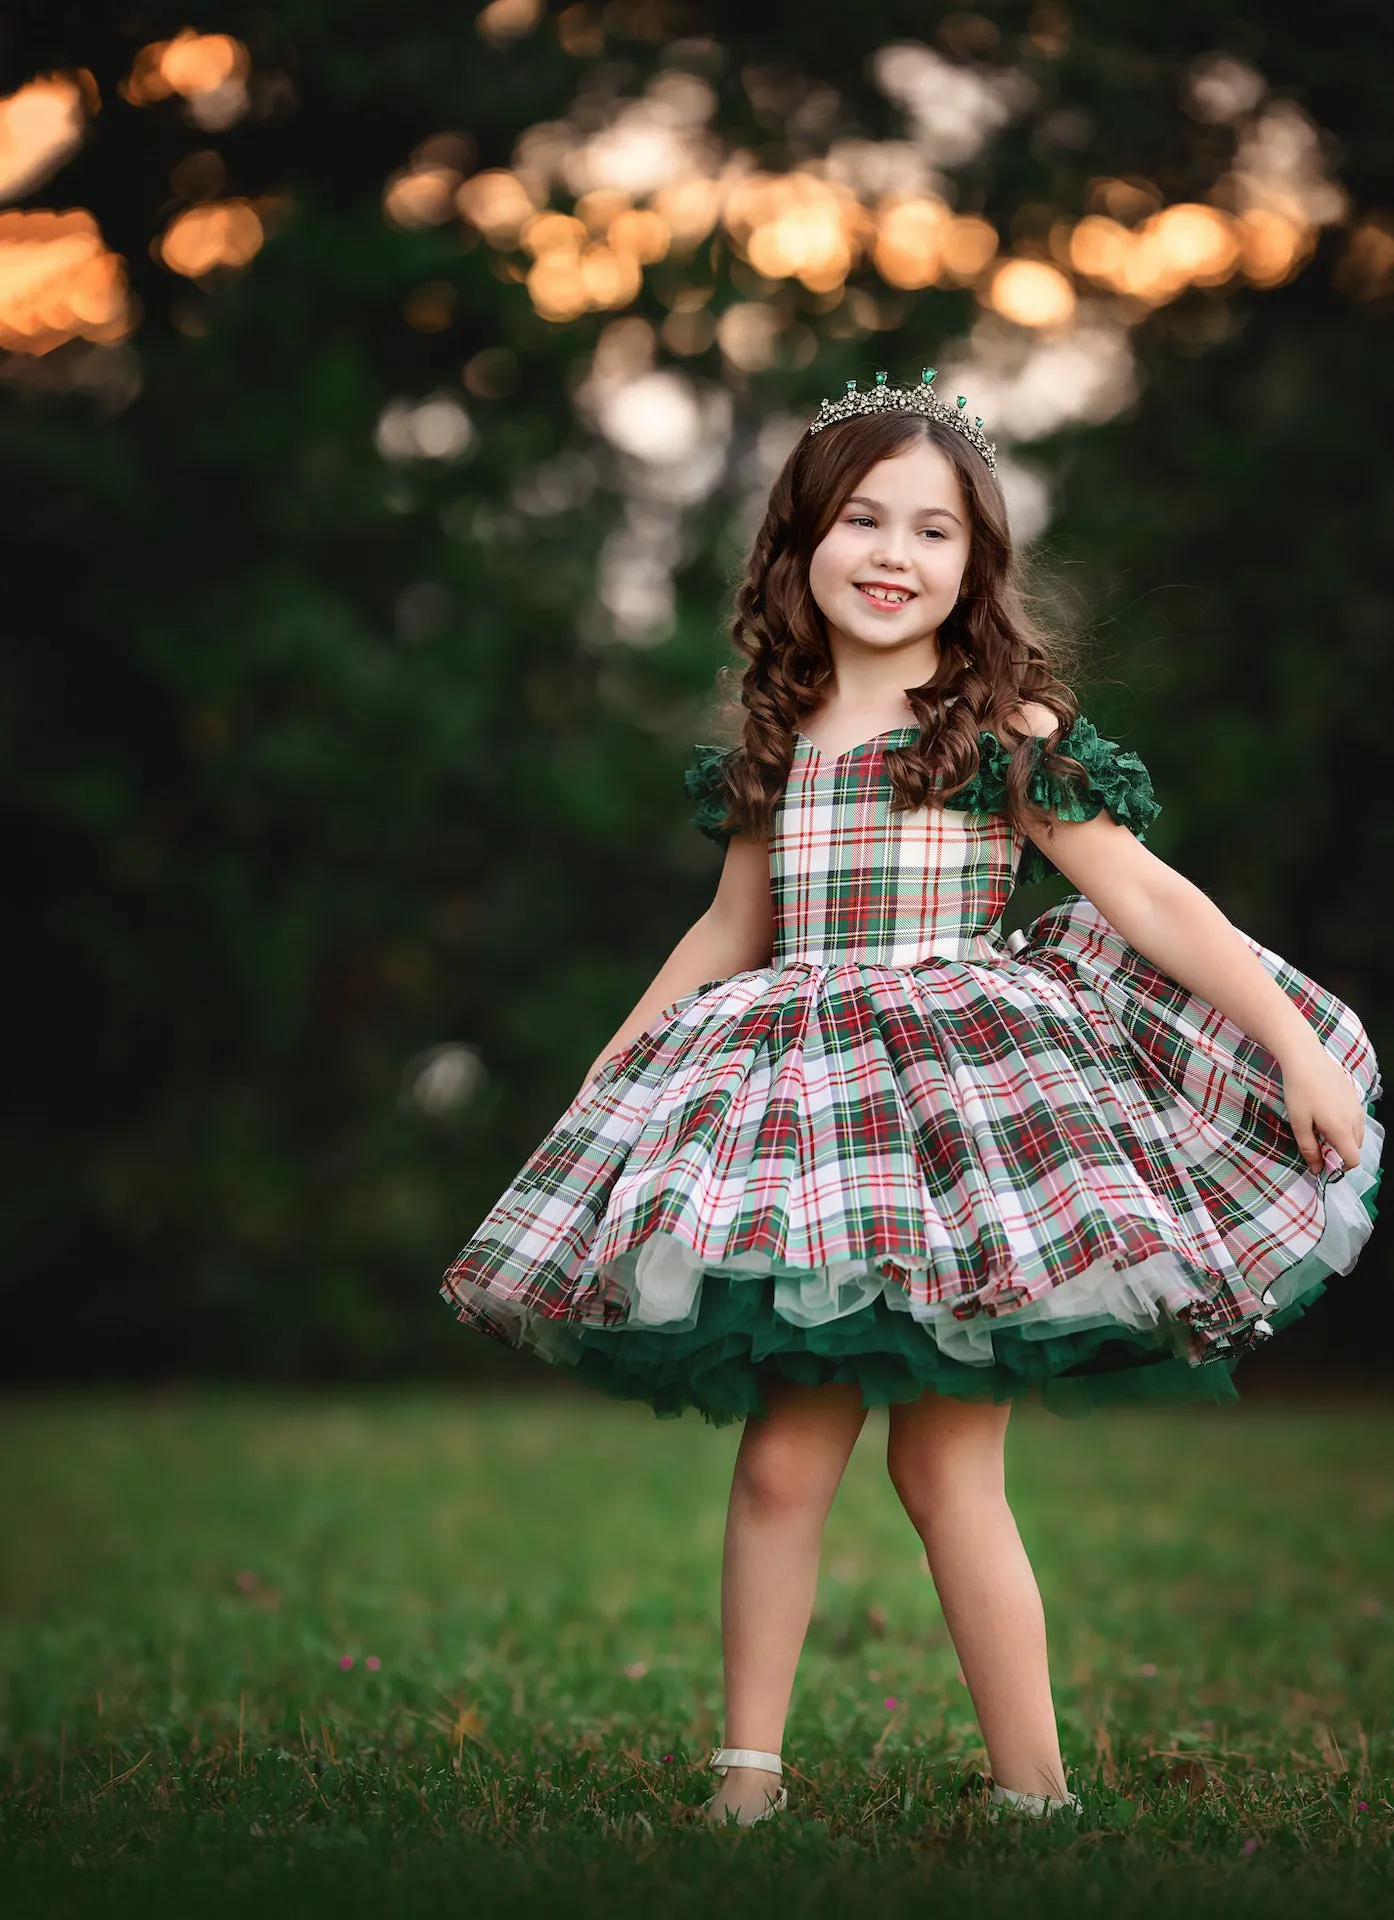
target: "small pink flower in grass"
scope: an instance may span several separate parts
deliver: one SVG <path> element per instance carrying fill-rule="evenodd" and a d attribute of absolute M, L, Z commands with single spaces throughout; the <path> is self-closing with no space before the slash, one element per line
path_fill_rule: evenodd
<path fill-rule="evenodd" d="M 626 1664 L 623 1670 L 627 1678 L 636 1679 L 644 1677 L 649 1669 L 646 1661 L 639 1660 Z"/>
<path fill-rule="evenodd" d="M 382 1665 L 381 1658 L 375 1655 L 369 1655 L 365 1661 L 365 1666 L 369 1671 L 376 1672 L 380 1670 Z"/>
<path fill-rule="evenodd" d="M 1368 1811 L 1368 1803 L 1362 1801 L 1357 1803 L 1356 1810 L 1363 1812 Z"/>
<path fill-rule="evenodd" d="M 1140 1677 L 1153 1678 L 1157 1676 L 1158 1669 L 1155 1663 L 1148 1661 L 1140 1664 L 1137 1670 Z"/>
<path fill-rule="evenodd" d="M 672 1754 L 666 1754 L 662 1757 L 664 1763 L 668 1763 L 672 1762 L 673 1758 Z"/>
<path fill-rule="evenodd" d="M 345 1654 L 340 1658 L 339 1663 L 340 1668 L 345 1671 L 351 1670 L 354 1665 L 354 1657 L 349 1654 Z"/>
<path fill-rule="evenodd" d="M 1256 1838 L 1250 1838 L 1244 1843 L 1243 1852 L 1245 1856 L 1251 1856 L 1259 1849 L 1260 1843 Z"/>
<path fill-rule="evenodd" d="M 886 1711 L 891 1712 L 898 1710 L 900 1704 L 897 1698 L 891 1694 L 885 1697 L 883 1704 Z"/>

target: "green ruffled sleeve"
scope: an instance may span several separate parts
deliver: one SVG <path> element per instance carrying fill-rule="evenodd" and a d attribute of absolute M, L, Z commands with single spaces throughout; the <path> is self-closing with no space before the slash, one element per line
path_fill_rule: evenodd
<path fill-rule="evenodd" d="M 723 771 L 724 763 L 735 750 L 709 744 L 699 744 L 694 747 L 683 777 L 685 791 L 697 804 L 690 823 L 707 837 L 724 848 L 732 836 L 721 825 L 727 811 L 727 799 Z"/>
<path fill-rule="evenodd" d="M 1093 724 L 1082 714 L 1062 739 L 1060 749 L 1085 769 L 1085 778 L 1053 776 L 1041 763 L 1045 744 L 1038 736 L 1032 744 L 1037 763 L 1028 777 L 1027 796 L 1066 822 L 1092 819 L 1103 809 L 1142 840 L 1161 809 L 1147 768 L 1138 754 L 1099 734 Z M 1011 753 L 989 733 L 982 741 L 983 752 L 978 775 L 949 802 L 953 808 L 966 811 L 1006 812 L 1006 772 Z M 1059 870 L 1031 840 L 1026 841 L 1016 878 L 1021 885 L 1054 877 Z"/>

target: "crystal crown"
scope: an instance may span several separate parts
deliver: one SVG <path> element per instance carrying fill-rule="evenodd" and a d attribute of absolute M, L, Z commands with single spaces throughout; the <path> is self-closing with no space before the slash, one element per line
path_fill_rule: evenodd
<path fill-rule="evenodd" d="M 989 443 L 982 432 L 983 420 L 978 416 L 970 426 L 966 414 L 967 396 L 958 395 L 956 408 L 950 406 L 935 394 L 933 385 L 937 369 L 925 367 L 918 387 L 890 386 L 886 371 L 877 371 L 875 386 L 860 390 L 855 380 L 848 381 L 846 392 L 834 400 L 825 398 L 807 431 L 811 435 L 851 417 L 889 412 L 911 412 L 933 420 L 950 428 L 971 444 L 991 471 L 996 472 L 995 443 Z"/>

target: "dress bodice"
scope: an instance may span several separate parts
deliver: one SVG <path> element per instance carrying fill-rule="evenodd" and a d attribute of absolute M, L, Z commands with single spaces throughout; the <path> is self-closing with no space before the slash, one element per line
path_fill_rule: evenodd
<path fill-rule="evenodd" d="M 988 959 L 1002 949 L 998 923 L 1012 891 L 1023 840 L 1004 815 L 929 807 L 897 812 L 884 756 L 916 731 L 908 727 L 887 731 L 833 759 L 799 733 L 784 794 L 775 808 L 769 847 L 771 889 L 774 908 L 773 964 L 863 962 L 905 967 L 930 956 Z"/>
<path fill-rule="evenodd" d="M 945 806 L 896 809 L 886 755 L 915 737 L 915 725 L 886 730 L 836 756 L 825 755 L 805 734 L 795 733 L 790 770 L 770 822 L 769 869 L 774 919 L 773 964 L 862 962 L 903 968 L 930 957 L 991 961 L 1005 950 L 999 924 L 1015 884 L 1052 876 L 1054 865 L 1008 817 L 1006 791 L 1009 750 L 990 732 L 979 734 L 980 770 Z M 1084 767 L 1084 778 L 1062 783 L 1042 766 L 1039 741 L 1027 788 L 1030 797 L 1062 819 L 1090 819 L 1104 807 L 1141 837 L 1159 810 L 1146 769 L 1138 756 L 1101 737 L 1082 714 L 1061 741 L 1061 750 Z M 692 823 L 722 845 L 729 839 L 722 766 L 735 749 L 699 745 L 685 775 L 686 790 L 700 802 Z"/>

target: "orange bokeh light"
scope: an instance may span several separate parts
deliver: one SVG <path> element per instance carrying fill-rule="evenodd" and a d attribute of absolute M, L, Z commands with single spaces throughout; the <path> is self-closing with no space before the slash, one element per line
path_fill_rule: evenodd
<path fill-rule="evenodd" d="M 1261 208 L 1251 208 L 1238 217 L 1239 263 L 1245 276 L 1252 284 L 1264 288 L 1276 287 L 1292 277 L 1312 254 L 1314 241 L 1312 230 L 1278 211 Z"/>
<path fill-rule="evenodd" d="M 727 195 L 722 218 L 734 245 L 765 279 L 797 278 L 813 292 L 831 292 L 843 283 L 858 261 L 870 226 L 869 215 L 848 189 L 808 173 L 796 172 L 784 175 L 752 174 L 734 184 Z"/>
<path fill-rule="evenodd" d="M 383 199 L 384 211 L 393 224 L 409 231 L 444 224 L 455 213 L 455 196 L 462 179 L 458 170 L 449 167 L 428 165 L 402 170 L 392 176 L 385 189 Z"/>
<path fill-rule="evenodd" d="M 90 75 L 55 74 L 34 79 L 0 102 L 0 197 L 13 198 L 30 191 L 67 159 L 79 147 L 84 135 L 89 101 L 96 102 L 95 86 Z"/>
<path fill-rule="evenodd" d="M 987 306 L 1019 325 L 1034 328 L 1046 328 L 1063 324 L 1073 317 L 1076 305 L 1075 291 L 1068 277 L 1056 267 L 1044 261 L 1023 258 L 1005 260 L 999 264 L 983 297 Z"/>
<path fill-rule="evenodd" d="M 1183 202 L 1167 206 L 1144 223 L 1144 236 L 1193 284 L 1207 286 L 1220 284 L 1232 274 L 1239 260 L 1240 244 L 1234 221 L 1219 209 L 1199 203 Z"/>
<path fill-rule="evenodd" d="M 519 176 L 506 169 L 489 169 L 464 180 L 455 196 L 459 212 L 483 233 L 486 239 L 495 247 L 510 248 L 516 245 L 522 229 L 538 210 Z"/>
<path fill-rule="evenodd" d="M 538 22 L 541 11 L 541 0 L 492 0 L 476 17 L 475 25 L 479 35 L 495 45 L 504 45 L 531 32 Z"/>
<path fill-rule="evenodd" d="M 529 294 L 537 311 L 543 318 L 559 322 L 576 319 L 587 310 L 589 299 L 582 273 L 580 255 L 572 249 L 566 248 L 541 254 L 528 272 L 526 282 Z"/>
<path fill-rule="evenodd" d="M 951 220 L 945 230 L 941 245 L 942 259 L 942 277 L 952 284 L 968 284 L 977 278 L 992 260 L 998 249 L 998 234 L 989 222 L 976 216 L 958 216 Z"/>
<path fill-rule="evenodd" d="M 159 257 L 169 269 L 187 277 L 197 278 L 217 268 L 239 268 L 246 265 L 262 247 L 265 231 L 256 210 L 246 200 L 234 199 L 229 201 L 205 203 L 190 207 L 173 220 L 159 243 Z"/>
<path fill-rule="evenodd" d="M 952 215 L 942 202 L 925 196 L 896 196 L 882 201 L 877 212 L 877 230 L 873 256 L 878 273 L 889 284 L 910 290 L 933 285 L 941 269 L 943 240 Z"/>
<path fill-rule="evenodd" d="M 642 285 L 642 272 L 638 261 L 603 244 L 596 244 L 587 248 L 580 261 L 582 282 L 590 305 L 604 309 L 623 307 L 637 297 Z"/>
<path fill-rule="evenodd" d="M 611 247 L 641 264 L 652 264 L 666 257 L 671 239 L 668 224 L 661 214 L 651 209 L 634 209 L 619 212 L 609 224 L 606 236 Z"/>
<path fill-rule="evenodd" d="M 134 322 L 123 259 L 107 250 L 93 216 L 84 209 L 59 212 L 13 210 L 0 215 L 0 349 L 41 355 L 75 337 L 97 342 L 114 342 L 127 336 Z"/>
<path fill-rule="evenodd" d="M 522 247 L 537 259 L 545 253 L 564 250 L 579 252 L 587 240 L 587 231 L 583 222 L 573 217 L 556 212 L 545 212 L 530 218 L 519 235 Z"/>
<path fill-rule="evenodd" d="M 1191 285 L 1215 286 L 1230 277 L 1241 258 L 1241 227 L 1229 214 L 1201 203 L 1179 202 L 1154 212 L 1139 226 L 1132 229 L 1106 216 L 1090 216 L 1080 222 L 1068 239 L 1068 256 L 1074 271 L 1154 307 L 1167 303 Z"/>
<path fill-rule="evenodd" d="M 671 245 L 679 247 L 694 247 L 711 233 L 721 214 L 723 192 L 718 182 L 698 175 L 662 186 L 650 196 L 650 207 L 663 218 L 669 230 Z"/>
<path fill-rule="evenodd" d="M 244 80 L 251 65 L 246 47 L 228 34 L 201 34 L 187 28 L 171 40 L 149 44 L 140 50 L 120 91 L 131 104 L 147 105 L 176 93 L 190 100 Z"/>

